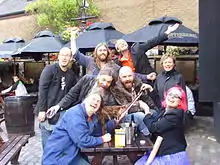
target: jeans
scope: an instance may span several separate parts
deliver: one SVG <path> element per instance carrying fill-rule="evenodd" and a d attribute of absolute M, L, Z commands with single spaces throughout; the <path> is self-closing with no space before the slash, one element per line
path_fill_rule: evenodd
<path fill-rule="evenodd" d="M 40 123 L 39 126 L 41 130 L 41 133 L 42 147 L 44 151 L 44 148 L 48 139 L 56 125 L 52 125 L 48 123 L 48 120 L 44 120 L 46 121 Z M 58 112 L 60 113 L 60 117 L 59 117 L 58 121 L 61 119 L 65 112 L 66 111 L 60 111 L 62 112 Z"/>
<path fill-rule="evenodd" d="M 44 150 L 46 143 L 48 139 L 52 132 L 52 130 L 50 131 L 46 129 L 44 123 L 40 123 L 39 128 L 40 126 L 41 134 L 42 146 L 43 150 Z"/>
<path fill-rule="evenodd" d="M 138 126 L 138 130 L 144 134 L 146 136 L 150 134 L 148 129 L 146 125 L 144 124 L 143 120 L 145 116 L 146 115 L 142 112 L 134 112 L 136 113 L 132 113 L 127 115 L 123 118 L 122 119 L 120 122 L 122 123 L 127 122 L 131 122 L 131 118 L 132 114 L 134 117 L 134 121 Z"/>
<path fill-rule="evenodd" d="M 73 160 L 69 165 L 90 165 L 90 163 L 83 157 L 85 156 L 83 156 L 79 153 Z"/>

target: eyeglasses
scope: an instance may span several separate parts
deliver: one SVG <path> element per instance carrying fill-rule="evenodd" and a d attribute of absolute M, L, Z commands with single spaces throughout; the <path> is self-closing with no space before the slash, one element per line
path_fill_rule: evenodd
<path fill-rule="evenodd" d="M 175 98 L 177 98 L 181 100 L 182 99 L 178 94 L 174 93 L 168 93 L 168 96 Z"/>

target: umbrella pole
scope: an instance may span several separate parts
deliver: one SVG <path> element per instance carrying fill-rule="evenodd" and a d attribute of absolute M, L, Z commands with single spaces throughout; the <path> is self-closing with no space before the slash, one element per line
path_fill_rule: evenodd
<path fill-rule="evenodd" d="M 165 45 L 164 48 L 164 54 L 165 54 L 167 49 L 167 45 Z"/>
<path fill-rule="evenodd" d="M 48 52 L 48 64 L 50 64 L 50 54 Z"/>
<path fill-rule="evenodd" d="M 13 69 L 14 71 L 14 75 L 16 75 L 16 64 L 15 57 L 13 57 L 14 65 Z"/>

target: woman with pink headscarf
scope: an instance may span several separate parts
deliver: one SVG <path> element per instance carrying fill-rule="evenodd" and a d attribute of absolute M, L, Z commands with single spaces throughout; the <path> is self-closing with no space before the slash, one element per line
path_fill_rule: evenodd
<path fill-rule="evenodd" d="M 161 136 L 163 139 L 160 146 L 155 158 L 151 164 L 152 165 L 190 165 L 190 163 L 186 151 L 186 146 L 187 146 L 184 134 L 184 127 L 183 122 L 184 116 L 184 112 L 187 106 L 186 94 L 184 90 L 180 87 L 171 87 L 166 93 L 165 96 L 165 100 L 163 103 L 166 109 L 159 114 L 153 113 L 149 111 L 145 117 L 144 122 L 148 128 L 151 133 L 155 136 Z M 146 154 L 140 159 L 134 165 L 145 165 L 150 154 Z"/>

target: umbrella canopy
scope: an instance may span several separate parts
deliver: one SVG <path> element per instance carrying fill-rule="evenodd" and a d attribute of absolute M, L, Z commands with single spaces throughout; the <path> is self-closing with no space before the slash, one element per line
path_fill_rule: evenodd
<path fill-rule="evenodd" d="M 87 29 L 87 31 L 92 30 L 101 30 L 99 29 L 105 30 L 109 29 L 112 30 L 116 30 L 113 24 L 112 23 L 102 22 L 96 22 L 87 27 L 86 31 Z"/>
<path fill-rule="evenodd" d="M 181 24 L 180 25 L 177 30 L 169 34 L 168 38 L 169 39 L 160 44 L 166 45 L 185 46 L 197 46 L 199 41 L 198 37 L 198 33 L 190 29 L 183 25 L 182 26 L 182 21 L 177 18 L 173 17 L 169 17 L 165 16 L 167 17 L 161 17 L 150 21 L 148 25 L 132 33 L 128 34 L 123 37 L 127 42 L 145 42 L 165 32 L 165 31 L 168 27 L 170 25 L 177 23 Z"/>
<path fill-rule="evenodd" d="M 7 58 L 11 57 L 11 55 L 25 44 L 25 43 L 24 39 L 20 38 L 7 38 L 9 39 L 5 39 L 1 45 L 0 43 L 0 58 Z"/>
<path fill-rule="evenodd" d="M 30 55 L 34 53 L 52 53 L 59 52 L 62 47 L 63 47 L 63 43 L 62 42 L 56 35 L 51 32 L 46 30 L 47 31 L 42 31 L 36 34 L 34 38 L 35 39 L 33 39 L 23 47 L 18 50 L 13 56 L 21 56 Z"/>
<path fill-rule="evenodd" d="M 86 31 L 79 35 L 76 39 L 76 44 L 79 49 L 85 49 L 94 48 L 100 43 L 105 43 L 107 44 L 111 42 L 112 43 L 118 39 L 122 38 L 122 37 L 124 34 L 119 31 L 116 30 L 112 23 L 98 22 L 90 25 L 86 30 Z M 65 46 L 70 47 L 70 42 Z M 114 47 L 113 43 L 108 46 Z"/>

